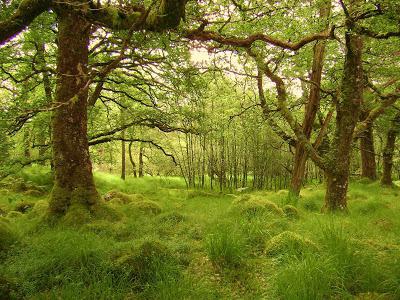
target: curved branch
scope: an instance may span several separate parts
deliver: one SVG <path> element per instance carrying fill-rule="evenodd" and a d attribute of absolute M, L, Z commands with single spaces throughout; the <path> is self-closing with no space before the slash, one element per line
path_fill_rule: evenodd
<path fill-rule="evenodd" d="M 13 14 L 9 18 L 5 20 L 0 22 L 0 46 L 14 37 L 19 33 L 25 29 L 32 21 L 42 13 L 47 10 L 48 10 L 52 1 L 50 0 L 23 0 L 19 6 Z"/>
<path fill-rule="evenodd" d="M 257 41 L 261 41 L 281 48 L 289 50 L 296 51 L 308 44 L 314 41 L 320 40 L 333 39 L 334 37 L 334 31 L 335 27 L 331 27 L 321 32 L 305 36 L 302 39 L 295 43 L 289 42 L 284 41 L 262 33 L 252 34 L 246 38 L 234 37 L 227 37 L 219 34 L 215 32 L 198 29 L 190 31 L 186 33 L 186 38 L 193 40 L 202 41 L 214 41 L 224 45 L 234 46 L 239 47 L 248 48 Z"/>

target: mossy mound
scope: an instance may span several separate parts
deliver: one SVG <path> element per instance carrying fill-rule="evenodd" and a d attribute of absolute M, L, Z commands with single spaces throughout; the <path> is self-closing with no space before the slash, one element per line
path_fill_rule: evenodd
<path fill-rule="evenodd" d="M 48 201 L 42 200 L 38 200 L 40 201 L 37 201 L 29 213 L 29 216 L 32 217 L 39 217 L 43 216 L 47 213 L 49 206 L 49 205 Z"/>
<path fill-rule="evenodd" d="M 290 231 L 285 231 L 275 236 L 268 241 L 266 243 L 265 249 L 265 253 L 270 256 L 278 256 L 286 254 L 294 255 L 298 256 L 303 254 L 307 252 L 317 251 L 318 249 L 316 244 L 310 240 L 300 235 Z"/>
<path fill-rule="evenodd" d="M 289 194 L 288 190 L 279 190 L 275 193 L 278 195 L 287 197 Z"/>
<path fill-rule="evenodd" d="M 290 219 L 299 219 L 300 215 L 299 216 L 299 212 L 297 208 L 291 205 L 285 205 L 282 209 L 286 217 Z"/>
<path fill-rule="evenodd" d="M 250 200 L 251 199 L 251 195 L 249 194 L 244 194 L 239 197 L 235 198 L 232 203 L 233 204 L 235 205 L 242 204 Z"/>
<path fill-rule="evenodd" d="M 177 224 L 183 222 L 187 219 L 186 216 L 183 215 L 178 212 L 171 212 L 159 216 L 159 221 L 163 223 L 170 223 Z"/>
<path fill-rule="evenodd" d="M 3 216 L 0 216 L 0 222 L 4 222 L 9 224 L 10 222 L 11 221 L 7 218 Z"/>
<path fill-rule="evenodd" d="M 0 216 L 5 216 L 7 213 L 7 208 L 5 206 L 1 205 L 0 208 Z"/>
<path fill-rule="evenodd" d="M 14 211 L 19 211 L 17 212 L 25 213 L 32 209 L 33 208 L 35 204 L 34 202 L 26 201 L 21 201 L 17 203 L 14 208 Z"/>
<path fill-rule="evenodd" d="M 27 196 L 38 197 L 43 196 L 43 191 L 35 189 L 30 189 L 26 191 L 23 194 Z"/>
<path fill-rule="evenodd" d="M 139 194 L 128 194 L 115 190 L 114 190 L 107 192 L 104 196 L 104 200 L 106 201 L 110 201 L 114 199 L 119 199 L 123 204 L 127 204 L 133 201 L 140 201 L 145 200 L 145 197 L 143 195 Z"/>
<path fill-rule="evenodd" d="M 116 207 L 120 206 L 124 204 L 124 201 L 120 198 L 114 198 L 110 200 L 107 203 L 112 206 Z"/>
<path fill-rule="evenodd" d="M 253 198 L 249 200 L 242 203 L 238 203 L 237 206 L 242 214 L 246 215 L 247 216 L 253 216 L 263 214 L 271 214 L 277 216 L 284 216 L 284 213 L 282 209 L 278 207 L 275 203 L 272 202 L 267 200 Z"/>
<path fill-rule="evenodd" d="M 0 254 L 3 252 L 8 251 L 12 244 L 14 244 L 17 240 L 17 236 L 15 232 L 12 229 L 9 223 L 2 221 L 0 221 Z"/>
<path fill-rule="evenodd" d="M 99 204 L 92 207 L 91 208 L 91 212 L 94 218 L 97 219 L 110 221 L 112 222 L 121 220 L 123 216 L 124 215 L 120 212 L 111 207 L 104 204 Z"/>
<path fill-rule="evenodd" d="M 127 276 L 138 285 L 139 288 L 143 287 L 148 284 L 159 280 L 166 276 L 173 276 L 173 273 L 177 272 L 177 260 L 169 249 L 159 241 L 150 240 L 144 242 L 134 249 L 129 252 L 122 255 L 115 260 L 115 267 L 117 271 L 121 272 Z"/>
<path fill-rule="evenodd" d="M 144 201 L 131 202 L 129 205 L 129 207 L 136 209 L 145 213 L 157 215 L 161 213 L 163 211 L 162 210 L 159 204 L 153 201 L 147 200 L 142 200 Z"/>
<path fill-rule="evenodd" d="M 22 214 L 24 213 L 22 213 L 18 211 L 10 211 L 9 213 L 8 211 L 7 218 L 10 219 L 18 218 L 24 215 Z"/>
<path fill-rule="evenodd" d="M 87 207 L 83 206 L 84 205 L 74 204 L 76 205 L 71 205 L 68 209 L 65 215 L 60 219 L 60 223 L 64 224 L 63 225 L 75 227 L 76 226 L 81 226 L 90 222 L 92 218 L 90 212 Z"/>

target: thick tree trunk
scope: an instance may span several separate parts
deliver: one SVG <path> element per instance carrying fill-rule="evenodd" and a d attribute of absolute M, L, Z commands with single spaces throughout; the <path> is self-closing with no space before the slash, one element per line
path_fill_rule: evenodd
<path fill-rule="evenodd" d="M 313 62 L 310 79 L 313 83 L 311 86 L 303 122 L 303 132 L 308 140 L 310 139 L 313 125 L 317 113 L 319 109 L 320 101 L 320 88 L 322 73 L 324 59 L 325 47 L 326 41 L 318 41 L 314 47 Z M 289 191 L 289 196 L 297 198 L 299 195 L 301 187 L 303 183 L 306 162 L 308 157 L 304 144 L 297 142 L 295 152 L 294 163 Z M 329 17 L 331 5 L 330 1 L 327 1 L 320 11 L 320 18 L 324 19 Z"/>
<path fill-rule="evenodd" d="M 354 128 L 359 118 L 363 89 L 363 80 L 362 57 L 363 42 L 360 36 L 352 32 L 350 23 L 346 36 L 346 52 L 341 90 L 341 98 L 336 108 L 336 126 L 334 139 L 332 145 L 332 149 L 328 155 L 327 162 L 328 164 L 326 172 L 327 178 L 327 186 L 325 200 L 324 211 L 342 211 L 347 210 L 347 198 L 346 200 L 349 176 L 349 171 Z"/>
<path fill-rule="evenodd" d="M 87 90 L 85 86 L 87 82 L 88 47 L 90 25 L 71 11 L 65 9 L 58 12 L 58 47 L 57 86 L 55 100 L 56 104 L 64 104 L 54 111 L 52 119 L 53 154 L 55 173 L 55 180 L 50 202 L 50 212 L 62 214 L 73 206 L 89 208 L 99 202 L 100 198 L 94 183 L 87 139 Z"/>
<path fill-rule="evenodd" d="M 376 168 L 375 153 L 372 124 L 370 123 L 360 138 L 360 142 L 361 164 L 361 176 L 368 179 L 372 180 L 376 180 L 377 178 Z"/>
<path fill-rule="evenodd" d="M 393 120 L 390 128 L 387 134 L 387 137 L 385 147 L 383 151 L 383 172 L 381 180 L 381 184 L 391 186 L 393 185 L 392 178 L 393 158 L 395 146 L 396 138 L 399 132 L 400 120 L 400 114 L 397 114 Z"/>

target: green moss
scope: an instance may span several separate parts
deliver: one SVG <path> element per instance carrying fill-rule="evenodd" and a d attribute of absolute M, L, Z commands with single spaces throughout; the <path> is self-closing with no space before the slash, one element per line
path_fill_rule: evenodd
<path fill-rule="evenodd" d="M 317 251 L 318 249 L 317 245 L 309 239 L 305 238 L 300 235 L 293 232 L 288 231 L 284 231 L 270 239 L 270 240 L 266 242 L 265 251 L 266 254 L 272 256 L 277 256 L 281 255 L 288 254 L 300 255 L 310 251 Z"/>
<path fill-rule="evenodd" d="M 16 287 L 16 283 L 3 275 L 0 274 L 0 299 L 15 299 L 15 297 L 13 297 L 13 291 Z"/>
<path fill-rule="evenodd" d="M 25 190 L 24 195 L 29 196 L 35 197 L 39 197 L 43 195 L 43 192 L 39 190 L 31 189 L 26 191 Z"/>
<path fill-rule="evenodd" d="M 26 201 L 21 201 L 17 203 L 14 208 L 14 211 L 19 211 L 17 212 L 25 213 L 32 209 L 33 208 L 35 204 L 34 202 Z"/>
<path fill-rule="evenodd" d="M 17 211 L 10 211 L 9 213 L 8 211 L 7 218 L 12 219 L 17 218 L 23 216 L 23 214 L 21 212 Z"/>
<path fill-rule="evenodd" d="M 91 212 L 94 218 L 97 219 L 105 220 L 110 221 L 118 221 L 122 219 L 123 215 L 122 213 L 118 211 L 111 207 L 104 204 L 100 204 L 91 207 Z"/>
<path fill-rule="evenodd" d="M 75 205 L 71 205 L 68 209 L 65 215 L 62 217 L 60 221 L 63 225 L 75 227 L 77 226 L 81 226 L 91 221 L 91 215 L 89 210 L 85 206 L 76 204 Z"/>
<path fill-rule="evenodd" d="M 133 201 L 139 201 L 146 200 L 146 199 L 143 195 L 139 194 L 128 194 L 115 190 L 113 190 L 108 192 L 104 195 L 104 199 L 107 201 L 110 201 L 114 199 L 119 199 L 124 203 L 122 204 L 127 204 Z"/>
<path fill-rule="evenodd" d="M 114 198 L 110 200 L 107 203 L 112 206 L 116 207 L 120 206 L 124 204 L 124 201 L 120 198 Z"/>
<path fill-rule="evenodd" d="M 283 210 L 280 208 L 274 203 L 270 201 L 262 199 L 252 198 L 251 199 L 244 202 L 240 202 L 236 204 L 239 209 L 241 213 L 247 216 L 254 216 L 262 214 L 271 214 L 277 216 L 283 216 L 284 214 Z"/>
<path fill-rule="evenodd" d="M 56 183 L 53 188 L 50 198 L 49 205 L 50 211 L 54 213 L 66 213 L 70 206 L 76 205 L 75 204 L 84 206 L 89 207 L 98 203 L 101 201 L 101 198 L 94 186 L 90 187 L 82 186 L 77 187 L 72 190 L 61 187 Z"/>
<path fill-rule="evenodd" d="M 143 201 L 131 202 L 129 205 L 129 207 L 142 211 L 142 212 L 156 215 L 160 214 L 162 211 L 162 210 L 158 203 L 149 200 L 145 200 Z"/>
<path fill-rule="evenodd" d="M 9 250 L 13 243 L 14 244 L 17 240 L 17 236 L 15 232 L 12 229 L 9 223 L 2 221 L 0 221 L 0 254 Z"/>
<path fill-rule="evenodd" d="M 5 216 L 7 213 L 7 207 L 4 205 L 0 205 L 0 216 Z"/>
<path fill-rule="evenodd" d="M 291 205 L 285 205 L 282 209 L 286 217 L 290 219 L 299 219 L 299 212 L 296 207 L 295 207 Z"/>
<path fill-rule="evenodd" d="M 48 201 L 42 200 L 40 200 L 36 202 L 29 214 L 30 217 L 40 217 L 44 216 L 47 212 L 49 207 Z"/>

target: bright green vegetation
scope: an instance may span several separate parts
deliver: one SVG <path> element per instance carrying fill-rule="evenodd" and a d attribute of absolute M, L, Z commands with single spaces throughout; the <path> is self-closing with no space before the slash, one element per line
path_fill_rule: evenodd
<path fill-rule="evenodd" d="M 2 187 L 0 193 L 0 259 L 0 299 L 29 299 L 400 299 L 400 191 L 396 188 L 382 188 L 376 183 L 351 182 L 349 194 L 349 214 L 329 215 L 320 214 L 319 209 L 323 204 L 323 185 L 304 188 L 297 207 L 285 206 L 285 193 L 261 191 L 238 195 L 223 195 L 195 190 L 187 191 L 183 180 L 178 178 L 127 178 L 126 182 L 112 175 L 97 173 L 95 177 L 100 192 L 104 195 L 111 191 L 124 193 L 108 199 L 98 212 L 84 216 L 80 227 L 65 221 L 51 227 L 46 220 L 47 201 L 51 180 L 48 170 L 35 168 L 24 171 L 21 182 L 33 189 L 42 191 L 40 195 L 27 193 L 15 184 Z"/>

